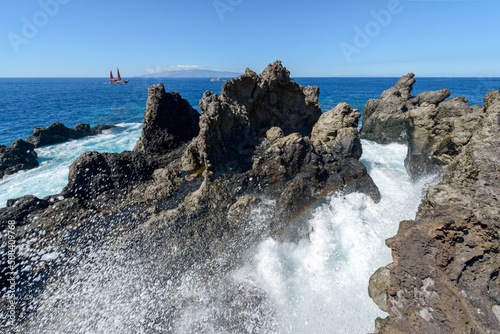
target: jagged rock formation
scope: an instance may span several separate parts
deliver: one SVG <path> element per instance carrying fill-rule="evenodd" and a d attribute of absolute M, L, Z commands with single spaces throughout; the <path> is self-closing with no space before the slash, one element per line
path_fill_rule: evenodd
<path fill-rule="evenodd" d="M 111 129 L 117 127 L 112 125 L 98 125 L 92 128 L 87 124 L 79 123 L 72 129 L 66 127 L 61 123 L 54 123 L 45 128 L 41 128 L 33 127 L 34 133 L 26 139 L 26 141 L 20 139 L 14 142 L 10 147 L 0 146 L 0 180 L 6 175 L 13 174 L 21 170 L 31 169 L 39 166 L 37 159 L 37 154 L 34 149 L 43 146 L 64 142 L 73 139 L 78 139 L 87 136 L 101 134 L 103 130 Z"/>
<path fill-rule="evenodd" d="M 435 158 L 447 164 L 440 184 L 429 189 L 414 221 L 402 221 L 396 236 L 387 240 L 387 245 L 392 249 L 394 263 L 388 267 L 390 275 L 383 274 L 383 269 L 374 276 L 372 290 L 380 297 L 380 288 L 385 286 L 386 303 L 382 309 L 389 312 L 389 318 L 377 320 L 377 333 L 500 333 L 500 282 L 499 278 L 500 266 L 499 246 L 500 210 L 500 140 L 498 136 L 500 129 L 500 91 L 491 91 L 485 97 L 484 108 L 466 106 L 464 98 L 456 98 L 434 105 L 424 104 L 410 113 L 412 119 L 411 126 L 420 127 L 412 131 L 427 131 L 432 134 L 440 132 L 435 129 L 442 128 L 439 137 L 429 140 L 437 147 L 451 147 L 439 144 L 442 140 L 454 148 L 451 155 L 449 150 L 442 150 L 425 161 Z M 419 140 L 418 144 L 429 143 L 420 136 L 409 136 L 410 145 L 418 145 L 410 141 Z M 373 298 L 380 304 L 383 298 Z M 439 117 L 439 121 L 431 120 Z"/>
<path fill-rule="evenodd" d="M 117 127 L 112 125 L 98 125 L 92 128 L 88 124 L 80 123 L 76 125 L 73 129 L 68 128 L 61 123 L 53 123 L 47 127 L 41 128 L 34 127 L 33 129 L 34 133 L 26 139 L 26 142 L 33 144 L 35 148 L 60 143 L 65 142 L 71 139 L 77 139 L 92 135 L 101 134 L 103 130 L 111 129 Z"/>
<path fill-rule="evenodd" d="M 361 138 L 371 140 L 383 144 L 394 142 L 402 143 L 406 143 L 405 113 L 408 109 L 407 104 L 410 99 L 412 99 L 411 92 L 415 81 L 413 73 L 409 73 L 398 80 L 395 86 L 383 92 L 379 99 L 370 99 L 363 108 L 363 124 L 360 132 Z"/>
<path fill-rule="evenodd" d="M 35 146 L 20 139 L 13 143 L 8 147 L 4 146 L 0 146 L 0 180 L 6 175 L 13 174 L 21 170 L 30 169 L 40 166 L 36 159 L 37 155 L 34 149 Z"/>
<path fill-rule="evenodd" d="M 385 144 L 393 142 L 408 144 L 408 154 L 405 161 L 406 168 L 410 175 L 415 179 L 427 174 L 440 172 L 443 166 L 447 165 L 461 152 L 461 148 L 467 143 L 480 124 L 485 109 L 481 106 L 475 106 L 469 107 L 467 98 L 461 97 L 456 97 L 446 100 L 452 93 L 447 89 L 419 93 L 416 97 L 411 96 L 412 87 L 415 82 L 414 74 L 410 73 L 400 78 L 395 86 L 383 92 L 380 99 L 368 101 L 364 109 L 363 125 L 360 133 L 362 138 Z"/>
<path fill-rule="evenodd" d="M 8 200 L 6 204 L 6 208 L 0 210 L 0 230 L 3 230 L 7 225 L 8 220 L 21 221 L 32 211 L 41 210 L 46 208 L 50 205 L 48 201 L 37 197 L 32 195 L 27 195 L 17 199 L 12 199 Z"/>
<path fill-rule="evenodd" d="M 135 147 L 134 151 L 150 154 L 161 154 L 178 147 L 184 143 L 189 141 L 199 133 L 199 113 L 189 104 L 187 100 L 181 98 L 180 94 L 177 92 L 166 93 L 163 84 L 149 87 L 148 94 L 147 107 L 143 124 L 142 135 Z"/>
<path fill-rule="evenodd" d="M 484 113 L 484 108 L 480 106 L 469 107 L 467 98 L 457 97 L 443 101 L 451 93 L 444 89 L 442 94 L 438 94 L 434 97 L 427 95 L 427 100 L 419 94 L 416 98 L 416 107 L 406 113 L 408 144 L 408 153 L 405 163 L 406 168 L 412 177 L 417 178 L 421 175 L 440 171 L 442 166 L 448 164 L 461 152 L 461 148 L 465 146 L 477 130 Z M 428 94 L 433 92 L 425 92 Z"/>
<path fill-rule="evenodd" d="M 207 92 L 200 101 L 202 112 L 199 122 L 199 134 L 193 124 L 192 109 L 175 93 L 167 94 L 161 85 L 150 87 L 142 137 L 134 151 L 114 155 L 87 151 L 71 165 L 68 185 L 61 194 L 43 199 L 50 207 L 23 211 L 24 218 L 17 223 L 24 226 L 22 234 L 27 237 L 41 227 L 48 237 L 43 242 L 65 248 L 65 259 L 85 245 L 88 238 L 120 236 L 119 249 L 127 252 L 127 259 L 140 263 L 152 260 L 142 255 L 147 253 L 155 257 L 154 263 L 163 267 L 162 274 L 177 285 L 185 271 L 194 266 L 205 267 L 204 275 L 216 276 L 239 264 L 248 249 L 268 236 L 293 240 L 307 235 L 308 228 L 298 216 L 333 191 L 364 192 L 377 201 L 381 195 L 359 159 L 362 150 L 357 129 L 360 112 L 345 103 L 322 115 L 318 101 L 319 89 L 315 87 L 303 87 L 294 82 L 280 62 L 269 65 L 260 76 L 249 70 L 242 76 L 225 83 L 220 96 Z M 247 312 L 247 308 L 259 310 L 258 292 L 249 293 L 249 301 L 241 312 Z M 229 300 L 243 290 L 252 291 L 251 287 L 223 289 Z M 165 311 L 173 320 L 179 311 L 174 304 Z M 236 331 L 237 321 L 221 325 L 229 331 Z M 20 280 L 41 268 L 23 269 Z M 263 216 L 256 222 L 252 213 L 258 209 Z M 86 233 L 91 228 L 99 229 L 99 234 L 90 236 Z M 178 124 L 184 124 L 193 131 L 180 131 Z M 60 259 L 59 265 L 69 265 L 67 260 Z"/>
<path fill-rule="evenodd" d="M 204 165 L 210 172 L 224 173 L 248 170 L 251 166 L 252 155 L 255 149 L 264 138 L 267 130 L 275 126 L 280 127 L 285 136 L 296 132 L 302 135 L 310 135 L 312 128 L 321 115 L 321 111 L 318 101 L 319 91 L 318 87 L 302 87 L 290 78 L 289 73 L 278 61 L 266 68 L 260 76 L 248 69 L 243 76 L 225 82 L 220 96 L 211 92 L 206 92 L 200 102 L 202 113 L 200 121 L 200 134 L 189 146 L 183 158 L 184 170 L 194 170 Z"/>

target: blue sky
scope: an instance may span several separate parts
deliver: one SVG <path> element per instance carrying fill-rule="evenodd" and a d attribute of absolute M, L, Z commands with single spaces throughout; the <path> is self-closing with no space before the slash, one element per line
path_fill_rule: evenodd
<path fill-rule="evenodd" d="M 242 71 L 247 67 L 259 72 L 269 63 L 279 58 L 294 76 L 398 76 L 413 71 L 419 76 L 500 76 L 500 45 L 498 41 L 500 1 L 494 0 L 455 1 L 451 0 L 341 0 L 276 1 L 270 0 L 118 0 L 0 0 L 0 77 L 63 77 L 106 76 L 109 70 L 119 66 L 124 77 L 136 76 L 152 71 L 185 66 L 234 71 Z"/>

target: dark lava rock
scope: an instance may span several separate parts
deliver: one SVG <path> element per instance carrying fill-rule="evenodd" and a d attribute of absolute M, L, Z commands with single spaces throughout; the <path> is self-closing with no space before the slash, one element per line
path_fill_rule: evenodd
<path fill-rule="evenodd" d="M 363 111 L 363 120 L 361 132 L 361 138 L 370 140 L 378 143 L 385 144 L 393 142 L 406 143 L 406 128 L 404 120 L 405 116 L 404 114 L 407 110 L 407 102 L 412 98 L 411 93 L 415 81 L 413 73 L 409 73 L 398 80 L 395 86 L 383 92 L 379 99 L 372 99 L 367 102 Z"/>
<path fill-rule="evenodd" d="M 205 165 L 208 171 L 222 173 L 248 170 L 251 166 L 252 155 L 255 149 L 264 138 L 267 130 L 275 126 L 280 128 L 285 135 L 297 132 L 305 136 L 309 136 L 314 125 L 321 115 L 321 110 L 318 101 L 319 91 L 318 87 L 302 87 L 290 78 L 288 70 L 278 61 L 268 67 L 259 75 L 249 69 L 240 77 L 227 81 L 224 85 L 220 96 L 212 92 L 206 92 L 200 102 L 202 113 L 200 121 L 200 133 L 190 145 L 183 159 L 185 170 L 194 170 Z"/>
<path fill-rule="evenodd" d="M 176 93 L 165 93 L 162 85 L 150 87 L 142 137 L 134 151 L 117 154 L 86 152 L 70 166 L 68 185 L 60 195 L 46 199 L 51 205 L 45 209 L 32 205 L 32 211 L 20 222 L 25 228 L 18 230 L 26 238 L 38 238 L 37 228 L 43 229 L 45 247 L 64 249 L 86 260 L 85 254 L 94 253 L 99 240 L 109 240 L 113 245 L 107 253 L 123 252 L 123 259 L 149 272 L 140 274 L 147 279 L 169 279 L 150 283 L 179 286 L 188 270 L 202 268 L 204 280 L 220 282 L 217 277 L 240 266 L 250 250 L 268 237 L 295 241 L 308 236 L 309 228 L 306 220 L 315 205 L 335 192 L 364 192 L 376 201 L 380 199 L 379 191 L 359 159 L 362 149 L 357 129 L 360 112 L 343 103 L 323 114 L 318 103 L 319 89 L 315 87 L 302 87 L 292 80 L 288 71 L 278 62 L 274 62 L 259 75 L 249 70 L 243 75 L 224 84 L 221 95 L 206 92 L 200 102 L 199 133 L 195 125 L 197 119 L 189 105 Z M 244 299 L 240 310 L 235 319 L 260 309 L 265 300 Z M 166 320 L 179 316 L 179 305 L 193 302 L 180 297 L 165 308 Z M 230 282 L 223 289 L 229 298 L 243 298 Z M 221 332 L 248 332 L 236 330 L 233 322 L 221 325 Z M 65 274 L 74 262 L 61 260 L 52 266 L 65 265 Z M 42 319 L 35 314 L 26 327 L 36 326 Z M 36 283 L 43 288 L 46 281 Z M 56 318 L 54 328 L 60 327 Z"/>
<path fill-rule="evenodd" d="M 71 139 L 77 139 L 102 133 L 103 130 L 111 129 L 117 127 L 110 125 L 98 125 L 92 128 L 87 124 L 79 123 L 72 129 L 65 126 L 61 123 L 53 123 L 47 127 L 41 128 L 34 127 L 33 129 L 34 133 L 26 139 L 26 142 L 33 144 L 35 147 L 39 147 L 49 145 L 65 142 Z"/>
<path fill-rule="evenodd" d="M 113 153 L 86 152 L 71 164 L 68 178 L 69 180 L 68 184 L 64 189 L 62 194 L 67 197 L 76 197 L 85 201 L 89 201 L 96 198 L 96 196 L 102 193 L 113 189 L 126 190 L 130 187 L 139 182 L 144 182 L 153 178 L 153 172 L 160 166 L 157 160 L 147 158 L 136 152 L 126 151 L 120 154 Z"/>
<path fill-rule="evenodd" d="M 484 106 L 473 113 L 461 97 L 442 102 L 437 106 L 420 106 L 434 112 L 416 111 L 440 120 L 434 122 L 434 127 L 448 124 L 447 128 L 442 128 L 438 138 L 448 136 L 453 143 L 460 143 L 446 162 L 449 166 L 444 169 L 442 183 L 430 187 L 414 221 L 402 221 L 396 236 L 387 240 L 387 244 L 392 250 L 394 262 L 386 282 L 382 282 L 379 287 L 386 286 L 386 305 L 382 308 L 388 311 L 389 317 L 384 320 L 377 319 L 377 333 L 500 333 L 500 318 L 497 313 L 500 306 L 500 283 L 498 279 L 500 270 L 500 181 L 498 177 L 500 169 L 500 140 L 498 136 L 500 129 L 500 91 L 493 91 L 486 94 Z M 429 122 L 425 129 L 433 129 Z M 425 117 L 418 117 L 424 124 Z M 461 125 L 470 122 L 470 127 Z M 441 158 L 442 154 L 437 154 L 435 158 Z M 456 138 L 464 138 L 457 142 Z M 379 281 L 384 279 L 379 275 Z"/>
<path fill-rule="evenodd" d="M 8 200 L 6 208 L 0 209 L 0 232 L 6 227 L 9 220 L 12 220 L 16 222 L 20 222 L 31 212 L 44 209 L 49 206 L 49 202 L 44 199 L 39 199 L 38 197 L 31 195 L 27 195 L 20 198 Z"/>
<path fill-rule="evenodd" d="M 178 92 L 172 92 L 166 93 L 163 84 L 149 87 L 148 94 L 147 107 L 143 124 L 142 135 L 135 147 L 134 151 L 150 154 L 162 154 L 172 150 L 189 141 L 199 133 L 199 121 L 200 115 L 184 98 L 183 100 Z"/>
<path fill-rule="evenodd" d="M 252 170 L 250 176 L 269 193 L 278 195 L 272 229 L 276 235 L 281 236 L 284 230 L 289 234 L 287 238 L 297 240 L 307 234 L 307 216 L 303 216 L 301 222 L 295 224 L 296 231 L 292 231 L 286 227 L 290 221 L 295 221 L 298 215 L 319 199 L 324 198 L 330 193 L 341 190 L 346 193 L 355 192 L 361 192 L 370 195 L 376 202 L 381 198 L 377 187 L 367 173 L 365 166 L 359 161 L 362 151 L 357 126 L 360 115 L 359 110 L 353 109 L 346 103 L 340 103 L 338 106 L 322 115 L 312 129 L 311 139 L 298 133 L 293 133 L 285 137 L 282 130 L 276 126 L 268 130 L 264 141 L 255 151 Z"/>
<path fill-rule="evenodd" d="M 36 159 L 37 155 L 34 149 L 35 146 L 20 139 L 11 144 L 12 145 L 8 147 L 4 146 L 0 147 L 0 180 L 3 176 L 13 174 L 21 170 L 30 169 L 38 167 L 40 165 Z"/>

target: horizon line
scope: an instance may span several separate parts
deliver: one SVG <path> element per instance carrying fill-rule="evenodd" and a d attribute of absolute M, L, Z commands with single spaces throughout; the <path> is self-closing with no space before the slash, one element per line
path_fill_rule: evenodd
<path fill-rule="evenodd" d="M 75 78 L 104 79 L 109 80 L 109 76 L 20 76 L 16 77 L 8 76 L 0 76 L 0 79 L 70 79 Z M 293 79 L 294 78 L 399 78 L 404 75 L 394 76 L 396 75 L 337 75 L 333 76 L 289 76 Z M 143 75 L 139 76 L 131 76 L 127 78 L 146 79 L 163 78 L 170 79 L 208 79 L 211 77 L 176 77 L 160 76 L 156 77 L 153 75 Z M 459 75 L 455 76 L 432 76 L 426 75 L 420 76 L 416 74 L 415 77 L 424 78 L 451 78 L 449 79 L 458 78 L 500 78 L 500 76 L 463 76 Z M 238 78 L 236 77 L 220 76 L 223 78 Z"/>

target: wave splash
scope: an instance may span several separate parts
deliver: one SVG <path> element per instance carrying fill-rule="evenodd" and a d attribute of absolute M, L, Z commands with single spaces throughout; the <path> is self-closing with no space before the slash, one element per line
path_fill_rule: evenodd
<path fill-rule="evenodd" d="M 40 164 L 38 168 L 23 171 L 4 177 L 0 182 L 0 207 L 5 207 L 8 199 L 18 198 L 28 194 L 34 195 L 40 198 L 55 194 L 60 193 L 66 185 L 68 181 L 69 165 L 83 153 L 90 150 L 102 152 L 117 153 L 133 149 L 141 134 L 142 124 L 138 123 L 122 123 L 116 125 L 119 127 L 111 130 L 105 130 L 103 134 L 97 135 L 50 146 L 38 148 L 36 150 Z"/>
<path fill-rule="evenodd" d="M 272 203 L 265 202 L 254 210 L 244 232 L 224 244 L 226 248 L 216 252 L 214 257 L 204 261 L 190 261 L 187 255 L 189 250 L 178 249 L 175 245 L 162 243 L 161 238 L 151 240 L 147 243 L 124 242 L 125 247 L 117 247 L 117 241 L 109 238 L 101 243 L 90 244 L 86 249 L 85 259 L 78 264 L 78 269 L 66 275 L 37 301 L 38 316 L 26 325 L 25 332 L 40 333 L 49 330 L 65 333 L 276 333 L 367 333 L 372 331 L 376 316 L 385 316 L 369 298 L 367 288 L 369 277 L 378 268 L 392 261 L 389 248 L 385 247 L 385 239 L 394 235 L 397 231 L 399 221 L 413 218 L 426 188 L 437 180 L 432 175 L 414 184 L 406 173 L 403 162 L 407 147 L 399 144 L 382 145 L 363 140 L 364 153 L 362 159 L 381 192 L 382 200 L 376 204 L 365 194 L 336 194 L 315 210 L 309 223 L 312 231 L 309 238 L 296 243 L 277 242 L 271 238 L 258 239 L 256 235 L 265 227 Z"/>

